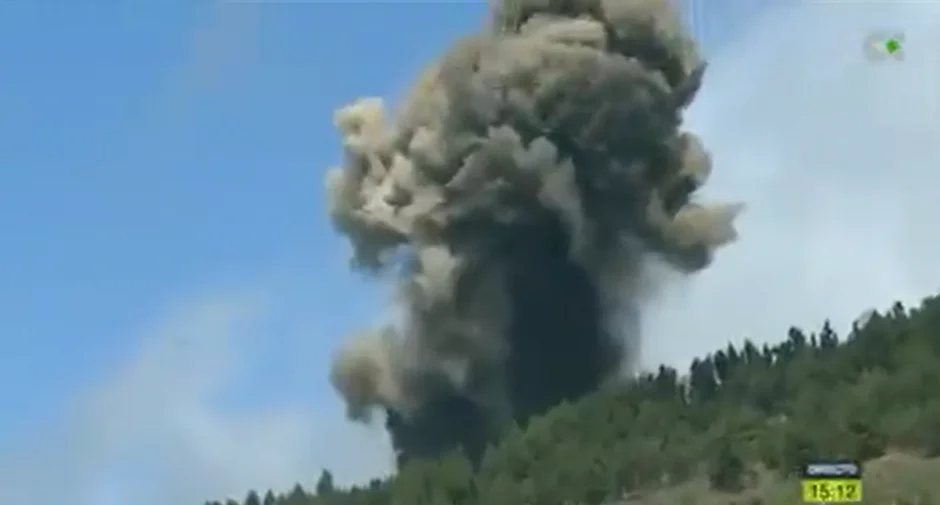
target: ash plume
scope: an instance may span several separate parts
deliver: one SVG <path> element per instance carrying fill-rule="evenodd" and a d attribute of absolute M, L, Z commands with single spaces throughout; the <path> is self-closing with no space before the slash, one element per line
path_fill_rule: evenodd
<path fill-rule="evenodd" d="M 602 382 L 629 370 L 636 359 L 643 272 L 652 256 L 685 273 L 707 268 L 716 248 L 735 240 L 733 222 L 740 205 L 702 205 L 692 197 L 710 173 L 710 158 L 697 137 L 680 130 L 681 116 L 700 86 L 705 66 L 665 0 L 508 0 L 495 6 L 490 23 L 481 33 L 465 38 L 423 73 L 397 116 L 388 121 L 380 99 L 362 99 L 336 113 L 335 122 L 343 137 L 346 164 L 328 172 L 329 211 L 337 230 L 352 242 L 354 269 L 394 278 L 405 316 L 402 322 L 359 335 L 337 352 L 330 379 L 345 400 L 352 419 L 367 420 L 375 410 L 383 411 L 400 462 L 461 447 L 476 461 L 486 445 L 513 423 L 521 423 L 565 400 L 574 400 L 596 389 Z"/>

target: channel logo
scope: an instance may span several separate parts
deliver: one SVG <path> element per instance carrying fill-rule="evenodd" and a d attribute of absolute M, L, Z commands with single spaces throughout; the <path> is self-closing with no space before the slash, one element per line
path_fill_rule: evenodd
<path fill-rule="evenodd" d="M 864 40 L 863 47 L 864 54 L 868 60 L 877 62 L 886 61 L 903 61 L 904 57 L 904 34 L 900 32 L 889 31 L 888 30 L 871 32 Z"/>

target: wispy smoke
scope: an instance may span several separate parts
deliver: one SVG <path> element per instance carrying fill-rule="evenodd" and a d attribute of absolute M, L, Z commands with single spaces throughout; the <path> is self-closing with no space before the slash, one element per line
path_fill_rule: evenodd
<path fill-rule="evenodd" d="M 380 99 L 363 99 L 337 112 L 336 123 L 344 136 L 345 166 L 328 173 L 329 210 L 338 230 L 353 243 L 355 268 L 374 273 L 391 271 L 398 280 L 406 321 L 357 337 L 336 355 L 332 382 L 348 403 L 350 417 L 365 421 L 376 408 L 383 409 L 399 458 L 431 455 L 460 445 L 475 459 L 487 443 L 515 421 L 521 423 L 564 400 L 576 399 L 632 365 L 639 338 L 638 311 L 643 292 L 639 281 L 649 258 L 657 256 L 680 271 L 692 273 L 709 266 L 714 250 L 736 238 L 732 223 L 739 205 L 704 206 L 692 198 L 711 172 L 708 154 L 695 136 L 680 131 L 681 115 L 699 88 L 705 67 L 665 0 L 508 0 L 496 6 L 488 29 L 459 43 L 421 76 L 397 118 L 386 122 Z"/>

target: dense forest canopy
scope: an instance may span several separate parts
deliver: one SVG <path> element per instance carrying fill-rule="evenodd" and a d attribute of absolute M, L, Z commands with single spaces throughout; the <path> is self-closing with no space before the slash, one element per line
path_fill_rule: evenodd
<path fill-rule="evenodd" d="M 574 403 L 563 404 L 489 448 L 477 470 L 460 452 L 435 459 L 412 461 L 391 478 L 344 489 L 335 487 L 327 470 L 313 491 L 298 487 L 285 493 L 252 493 L 242 502 L 232 500 L 230 505 L 353 505 L 600 504 L 706 477 L 713 490 L 729 493 L 753 487 L 761 475 L 789 476 L 803 463 L 812 459 L 847 458 L 868 461 L 888 453 L 903 453 L 931 459 L 940 455 L 940 297 L 932 297 L 910 310 L 898 303 L 885 313 L 873 313 L 841 339 L 828 323 L 814 333 L 792 327 L 777 345 L 731 344 L 693 362 L 686 372 L 663 366 L 654 372 L 614 383 Z M 940 491 L 931 480 L 935 495 L 907 497 L 911 503 L 940 503 Z"/>

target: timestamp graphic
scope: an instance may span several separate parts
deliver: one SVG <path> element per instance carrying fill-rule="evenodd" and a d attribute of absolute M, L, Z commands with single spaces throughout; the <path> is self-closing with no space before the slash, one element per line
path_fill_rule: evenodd
<path fill-rule="evenodd" d="M 804 503 L 813 504 L 840 503 L 858 503 L 862 501 L 863 489 L 861 467 L 859 463 L 852 461 L 820 461 L 808 464 L 803 467 L 801 475 L 802 498 Z"/>

